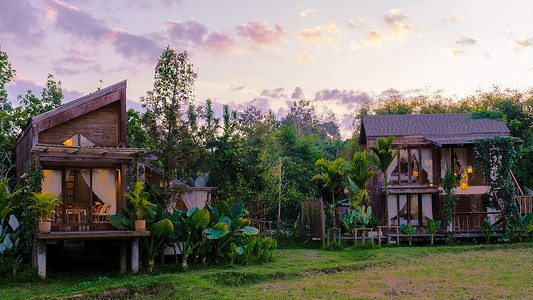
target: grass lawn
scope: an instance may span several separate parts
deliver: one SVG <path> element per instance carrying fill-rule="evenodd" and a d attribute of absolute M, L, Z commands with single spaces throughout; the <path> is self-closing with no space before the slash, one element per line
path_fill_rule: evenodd
<path fill-rule="evenodd" d="M 274 253 L 274 262 L 262 265 L 211 267 L 192 267 L 186 271 L 173 264 L 156 268 L 154 274 L 83 274 L 75 273 L 49 274 L 47 281 L 40 281 L 30 273 L 22 274 L 19 282 L 14 283 L 4 278 L 0 279 L 0 299 L 19 299 L 72 297 L 89 299 L 100 298 L 197 299 L 244 298 L 251 299 L 366 298 L 523 298 L 533 298 L 533 243 L 505 245 L 481 245 L 446 247 L 391 247 L 376 249 L 331 251 L 307 249 L 280 250 Z"/>

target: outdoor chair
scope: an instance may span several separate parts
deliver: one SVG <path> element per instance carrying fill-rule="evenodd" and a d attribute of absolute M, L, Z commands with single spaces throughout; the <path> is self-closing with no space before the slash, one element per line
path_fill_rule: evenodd
<path fill-rule="evenodd" d="M 97 222 L 103 222 L 107 221 L 107 216 L 109 216 L 109 212 L 110 206 L 104 204 L 104 205 L 97 207 L 97 211 L 93 213 L 94 221 Z"/>

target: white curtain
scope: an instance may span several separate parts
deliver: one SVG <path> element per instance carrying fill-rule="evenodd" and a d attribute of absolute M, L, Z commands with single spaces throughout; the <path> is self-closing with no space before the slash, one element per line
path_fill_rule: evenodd
<path fill-rule="evenodd" d="M 100 200 L 110 207 L 109 214 L 112 215 L 116 214 L 116 186 L 115 169 L 93 169 L 92 184 L 92 190 Z M 86 169 L 82 169 L 80 172 L 88 186 L 91 186 L 90 174 L 90 170 Z"/>
<path fill-rule="evenodd" d="M 205 203 L 207 199 L 208 193 L 207 191 L 192 191 L 182 195 L 182 198 L 187 209 L 189 209 L 193 207 L 197 207 L 201 209 L 205 207 Z"/>
<path fill-rule="evenodd" d="M 387 171 L 387 178 L 389 182 L 393 181 L 397 181 L 398 180 L 397 173 L 394 175 L 394 178 L 391 178 L 392 173 L 398 164 L 398 157 L 396 157 L 391 164 Z M 398 172 L 400 171 L 398 170 L 397 170 Z"/>
<path fill-rule="evenodd" d="M 62 193 L 62 171 L 60 170 L 43 170 L 44 176 L 44 180 L 42 186 L 42 193 L 46 194 L 48 193 L 52 193 L 55 195 L 61 195 Z"/>
<path fill-rule="evenodd" d="M 447 169 L 447 159 L 448 161 L 447 153 L 446 149 L 442 149 L 441 147 L 440 151 L 441 157 L 441 179 L 444 179 L 445 175 L 445 174 L 448 170 Z"/>
<path fill-rule="evenodd" d="M 388 212 L 389 224 L 392 225 L 397 225 L 398 223 L 398 217 L 395 222 L 395 224 L 393 224 L 393 220 L 392 219 L 396 216 L 398 211 L 397 204 L 397 195 L 388 195 Z"/>
<path fill-rule="evenodd" d="M 407 200 L 407 195 L 399 195 L 399 201 L 400 213 L 404 208 L 406 209 L 406 213 L 408 214 L 411 213 L 407 211 L 407 206 L 406 208 Z M 402 220 L 399 215 L 398 217 L 399 221 L 398 225 L 402 224 L 406 224 L 407 226 L 407 220 L 404 218 L 403 217 L 403 222 L 401 222 Z"/>
<path fill-rule="evenodd" d="M 424 216 L 429 219 L 433 219 L 432 208 L 432 196 L 429 194 L 423 194 L 422 197 L 422 212 Z"/>
<path fill-rule="evenodd" d="M 423 170 L 427 173 L 427 178 L 429 183 L 433 183 L 433 169 L 432 154 L 432 150 L 430 149 L 421 149 L 421 166 Z"/>
<path fill-rule="evenodd" d="M 467 171 L 467 149 L 463 148 L 454 148 L 455 155 L 457 159 L 457 163 L 459 164 L 460 168 L 458 174 L 462 175 L 463 173 Z"/>

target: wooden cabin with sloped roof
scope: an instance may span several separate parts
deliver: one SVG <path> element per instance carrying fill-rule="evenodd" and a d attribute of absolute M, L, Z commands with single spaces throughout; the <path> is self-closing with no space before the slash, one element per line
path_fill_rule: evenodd
<path fill-rule="evenodd" d="M 502 121 L 490 119 L 472 119 L 470 114 L 422 114 L 420 115 L 386 115 L 362 117 L 360 140 L 361 151 L 367 150 L 370 145 L 377 146 L 377 138 L 381 137 L 396 136 L 391 148 L 400 149 L 398 155 L 387 171 L 388 183 L 388 196 L 384 191 L 384 176 L 380 173 L 369 180 L 368 187 L 374 214 L 383 221 L 383 225 L 396 226 L 409 223 L 416 228 L 425 227 L 429 219 L 445 221 L 442 208 L 443 191 L 442 186 L 445 173 L 449 170 L 461 177 L 460 184 L 454 191 L 459 198 L 456 208 L 456 216 L 452 224 L 454 232 L 477 232 L 483 219 L 488 218 L 494 222 L 500 213 L 497 209 L 485 206 L 481 196 L 489 191 L 489 187 L 484 184 L 481 171 L 474 162 L 474 139 L 510 135 L 509 130 Z"/>
<path fill-rule="evenodd" d="M 55 244 L 73 240 L 107 240 L 110 248 L 116 248 L 113 243 L 118 241 L 120 245 L 120 269 L 125 272 L 127 255 L 131 260 L 131 267 L 134 272 L 138 271 L 138 237 L 149 235 L 149 232 L 118 231 L 109 223 L 107 216 L 123 212 L 127 204 L 125 196 L 127 167 L 134 163 L 134 155 L 144 150 L 126 148 L 126 80 L 67 103 L 59 107 L 32 118 L 16 140 L 17 164 L 17 179 L 24 184 L 23 174 L 30 168 L 42 168 L 44 175 L 42 192 L 60 195 L 61 205 L 53 216 L 52 232 L 48 234 L 36 233 L 39 273 L 43 278 L 46 273 L 46 248 L 48 243 Z M 131 246 L 131 251 L 127 251 L 128 242 Z"/>

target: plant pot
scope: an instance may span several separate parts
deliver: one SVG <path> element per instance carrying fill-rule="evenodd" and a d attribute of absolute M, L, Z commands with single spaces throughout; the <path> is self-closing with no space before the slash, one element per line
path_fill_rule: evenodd
<path fill-rule="evenodd" d="M 39 222 L 39 232 L 45 234 L 50 233 L 51 229 L 51 222 L 49 221 L 45 221 L 47 222 Z"/>
<path fill-rule="evenodd" d="M 135 226 L 135 230 L 138 231 L 145 231 L 145 229 L 146 221 L 144 220 L 135 220 L 134 222 Z"/>

